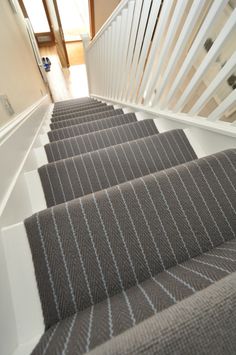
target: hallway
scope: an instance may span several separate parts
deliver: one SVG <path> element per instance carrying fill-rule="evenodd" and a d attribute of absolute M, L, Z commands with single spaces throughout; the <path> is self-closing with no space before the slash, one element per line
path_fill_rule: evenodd
<path fill-rule="evenodd" d="M 82 45 L 80 42 L 73 42 L 67 43 L 67 47 L 69 58 L 70 64 L 71 64 L 70 68 L 62 68 L 57 54 L 55 46 L 51 47 L 44 47 L 40 48 L 40 53 L 42 57 L 49 57 L 52 64 L 51 67 L 51 71 L 47 73 L 47 77 L 53 98 L 55 102 L 58 101 L 70 99 L 72 98 L 88 96 L 88 88 L 86 72 L 86 68 L 84 63 L 84 59 Z"/>

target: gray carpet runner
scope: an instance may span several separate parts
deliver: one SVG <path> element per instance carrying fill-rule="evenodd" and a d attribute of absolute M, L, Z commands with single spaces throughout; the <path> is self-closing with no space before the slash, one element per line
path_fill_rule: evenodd
<path fill-rule="evenodd" d="M 234 185 L 236 164 L 236 150 L 230 150 L 153 174 L 62 204 L 39 213 L 25 221 L 29 242 L 31 247 L 46 327 L 50 331 L 43 336 L 33 354 L 63 353 L 65 345 L 68 354 L 83 354 L 151 316 L 163 310 L 211 285 L 236 270 L 235 248 L 236 244 L 236 194 Z"/>
<path fill-rule="evenodd" d="M 55 111 L 59 109 L 64 108 L 73 107 L 75 105 L 82 105 L 80 106 L 92 104 L 95 102 L 97 102 L 99 101 L 92 98 L 81 98 L 79 99 L 72 99 L 56 102 L 54 105 L 54 110 L 52 111 Z"/>
<path fill-rule="evenodd" d="M 148 136 L 158 133 L 158 131 L 153 120 L 147 119 L 142 121 L 136 122 L 135 114 L 130 113 L 125 115 L 112 118 L 108 120 L 107 119 L 96 121 L 95 126 L 93 123 L 81 124 L 76 128 L 79 135 L 74 137 L 55 141 L 44 146 L 47 156 L 49 162 L 51 162 L 67 158 L 80 154 L 82 154 L 107 147 L 118 144 Z M 108 128 L 112 124 L 118 126 Z M 133 123 L 126 123 L 131 122 Z"/>
<path fill-rule="evenodd" d="M 63 160 L 43 166 L 39 169 L 39 173 L 48 207 L 62 203 L 118 184 L 168 168 L 172 166 L 178 165 L 197 158 L 183 131 L 181 130 L 177 130 L 159 134 L 110 147 Z"/>
<path fill-rule="evenodd" d="M 55 104 L 54 117 L 65 117 L 59 121 L 53 121 L 49 135 L 51 142 L 44 147 L 50 163 L 40 168 L 39 172 L 48 206 L 53 206 L 26 219 L 25 225 L 32 256 L 46 330 L 31 355 L 81 355 L 87 353 L 94 355 L 188 354 L 231 355 L 236 352 L 236 291 L 236 150 L 232 149 L 198 159 L 182 129 L 159 133 L 153 120 L 138 121 L 135 114 L 124 114 L 104 118 L 105 111 L 94 114 L 92 107 L 101 110 L 108 106 L 101 106 L 98 100 L 83 98 Z M 79 112 L 76 124 L 69 116 Z M 53 125 L 65 124 L 62 129 Z"/>
<path fill-rule="evenodd" d="M 69 119 L 55 122 L 50 124 L 50 129 L 53 130 L 63 128 L 74 125 L 77 125 L 85 122 L 96 121 L 100 119 L 101 118 L 105 119 L 105 118 L 117 116 L 125 114 L 124 113 L 122 109 L 116 109 L 118 110 L 113 110 L 100 113 L 93 114 L 91 115 L 87 115 L 79 117 Z"/>
<path fill-rule="evenodd" d="M 100 104 L 100 106 L 92 108 L 87 109 L 82 111 L 71 112 L 64 114 L 62 114 L 52 117 L 52 122 L 63 121 L 68 119 L 80 117 L 85 116 L 87 116 L 91 114 L 94 114 L 102 112 L 113 111 L 115 107 L 106 105 L 102 106 Z"/>
<path fill-rule="evenodd" d="M 135 114 L 133 113 L 124 114 L 120 114 L 120 112 L 116 112 L 115 115 L 110 116 L 109 114 L 107 115 L 103 112 L 95 115 L 89 118 L 85 115 L 86 121 L 82 122 L 79 124 L 53 130 L 47 133 L 50 141 L 50 142 L 67 138 L 73 137 L 81 134 L 81 130 L 85 131 L 87 129 L 87 133 L 100 130 L 106 128 L 113 127 L 125 123 L 134 122 L 137 120 Z"/>
<path fill-rule="evenodd" d="M 75 106 L 71 108 L 66 109 L 62 109 L 58 111 L 52 113 L 52 119 L 59 117 L 57 116 L 65 115 L 71 113 L 87 111 L 87 110 L 102 107 L 106 107 L 109 105 L 105 104 L 99 103 L 93 103 L 95 104 L 85 105 L 81 107 L 81 105 L 79 106 Z"/>

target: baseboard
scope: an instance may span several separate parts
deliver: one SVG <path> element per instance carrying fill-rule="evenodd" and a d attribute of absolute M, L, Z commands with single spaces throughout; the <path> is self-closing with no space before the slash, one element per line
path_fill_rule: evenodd
<path fill-rule="evenodd" d="M 45 97 L 37 102 L 32 106 L 18 116 L 9 124 L 1 129 L 0 134 L 0 155 L 1 173 L 0 196 L 0 205 L 1 227 L 5 225 L 17 223 L 19 220 L 17 217 L 17 210 L 20 211 L 26 206 L 22 206 L 22 200 L 26 203 L 25 199 L 18 199 L 18 191 L 14 197 L 11 196 L 17 183 L 21 187 L 21 176 L 25 171 L 35 169 L 35 168 L 29 158 L 31 150 L 34 148 L 37 137 L 41 131 L 43 123 L 51 106 L 51 102 L 49 97 L 47 94 Z M 8 224 L 8 218 L 7 214 L 11 215 L 11 220 Z M 11 199 L 12 201 L 11 206 L 8 206 Z M 12 217 L 13 214 L 16 218 Z"/>
<path fill-rule="evenodd" d="M 25 263 L 30 261 L 31 257 L 23 254 L 23 260 L 16 260 L 16 255 L 9 255 L 6 251 L 6 246 L 13 242 L 12 246 L 8 251 L 14 252 L 20 251 L 24 245 L 25 239 L 21 237 L 19 230 L 4 228 L 5 227 L 19 223 L 32 213 L 32 208 L 25 181 L 25 172 L 36 169 L 37 165 L 37 161 L 35 158 L 35 148 L 40 146 L 40 142 L 37 137 L 43 133 L 43 126 L 49 116 L 52 105 L 49 96 L 47 95 L 12 120 L 0 130 L 0 157 L 1 171 L 0 194 L 0 281 L 1 288 L 0 299 L 1 329 L 0 336 L 0 353 L 6 355 L 13 354 L 17 348 L 18 354 L 29 354 L 35 345 L 27 342 L 42 333 L 42 321 L 37 323 L 37 327 L 31 329 L 32 324 L 26 319 L 31 315 L 35 319 L 36 313 L 32 309 L 39 309 L 38 307 L 27 310 L 29 301 L 23 285 L 21 297 L 25 299 L 25 316 L 20 317 L 20 309 L 17 308 L 17 301 L 11 291 L 13 286 L 17 288 L 17 282 L 11 277 L 9 266 L 9 262 L 16 266 L 15 272 L 25 266 L 27 267 L 17 279 L 23 284 L 30 267 Z M 10 230 L 14 231 L 12 235 L 5 232 Z"/>

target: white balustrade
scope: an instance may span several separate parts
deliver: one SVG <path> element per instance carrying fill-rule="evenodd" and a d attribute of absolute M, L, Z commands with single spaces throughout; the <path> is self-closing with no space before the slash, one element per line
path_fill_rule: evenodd
<path fill-rule="evenodd" d="M 236 111 L 236 82 L 230 86 L 227 81 L 236 71 L 236 41 L 232 39 L 236 32 L 236 11 L 227 0 L 137 0 L 123 0 L 92 41 L 85 46 L 86 58 L 90 95 L 122 105 L 134 105 L 144 111 L 152 110 L 158 114 L 165 112 L 178 117 L 181 113 L 187 117 L 196 119 L 200 113 L 208 120 L 216 124 L 231 115 Z M 227 49 L 228 57 L 219 65 L 220 59 L 229 43 L 231 38 L 231 48 Z M 209 49 L 206 45 L 206 40 L 211 44 Z"/>

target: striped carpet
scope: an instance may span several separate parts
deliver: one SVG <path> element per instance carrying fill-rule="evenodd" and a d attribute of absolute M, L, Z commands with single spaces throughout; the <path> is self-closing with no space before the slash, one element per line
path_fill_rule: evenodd
<path fill-rule="evenodd" d="M 236 350 L 235 332 L 236 328 L 236 189 L 236 150 L 232 149 L 198 159 L 183 130 L 176 130 L 159 133 L 152 118 L 139 121 L 134 113 L 125 114 L 112 106 L 90 98 L 85 98 L 56 103 L 49 135 L 50 142 L 45 148 L 49 163 L 38 169 L 48 208 L 24 220 L 32 255 L 45 324 L 45 332 L 32 354 L 37 355 L 65 354 L 78 355 L 87 353 L 96 354 L 234 354 Z M 199 333 L 202 339 L 198 342 L 199 350 L 195 346 Z M 177 342 L 177 334 L 182 334 Z"/>

